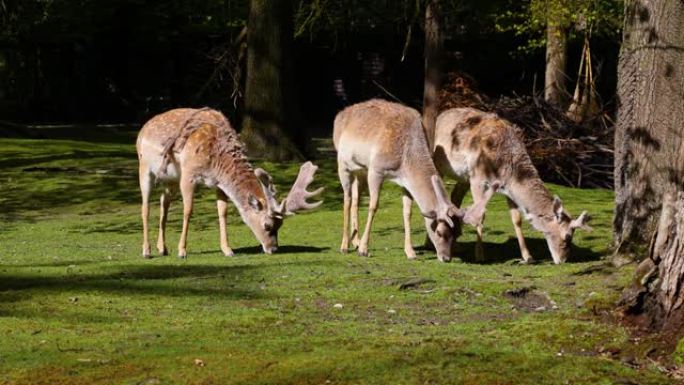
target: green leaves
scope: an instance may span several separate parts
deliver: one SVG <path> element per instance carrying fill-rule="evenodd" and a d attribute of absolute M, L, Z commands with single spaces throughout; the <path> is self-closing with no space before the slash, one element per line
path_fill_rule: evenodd
<path fill-rule="evenodd" d="M 623 0 L 528 0 L 521 2 L 517 0 L 509 0 L 506 11 L 494 16 L 497 30 L 503 32 L 508 31 L 513 32 L 518 36 L 527 36 L 527 44 L 519 48 L 524 52 L 545 46 L 546 40 L 544 32 L 548 24 L 559 26 L 569 31 L 571 40 L 576 35 L 589 31 L 596 35 L 612 38 L 618 38 L 622 22 Z"/>

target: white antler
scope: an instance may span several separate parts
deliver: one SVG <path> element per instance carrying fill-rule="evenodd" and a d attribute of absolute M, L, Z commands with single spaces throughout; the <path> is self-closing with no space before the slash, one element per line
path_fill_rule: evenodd
<path fill-rule="evenodd" d="M 312 203 L 307 202 L 307 199 L 315 196 L 319 194 L 324 190 L 323 187 L 311 192 L 307 191 L 306 188 L 313 182 L 315 173 L 318 167 L 309 161 L 300 166 L 300 171 L 297 178 L 283 203 L 283 210 L 286 214 L 291 215 L 301 210 L 316 208 L 321 205 L 323 201 Z"/>

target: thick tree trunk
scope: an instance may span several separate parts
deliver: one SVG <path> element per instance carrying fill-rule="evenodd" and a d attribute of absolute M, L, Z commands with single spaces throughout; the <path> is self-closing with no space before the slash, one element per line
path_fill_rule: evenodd
<path fill-rule="evenodd" d="M 423 109 L 423 124 L 430 148 L 432 148 L 434 141 L 435 120 L 438 114 L 438 93 L 441 86 L 442 60 L 443 48 L 442 19 L 442 10 L 441 0 L 428 0 L 425 13 L 425 71 L 424 86 Z"/>
<path fill-rule="evenodd" d="M 640 325 L 655 330 L 664 330 L 672 332 L 680 337 L 684 323 L 684 214 L 684 191 L 666 193 L 663 200 L 663 204 L 658 225 L 650 248 L 649 257 L 639 265 L 634 283 L 623 294 L 622 304 L 627 315 L 635 320 Z"/>
<path fill-rule="evenodd" d="M 562 26 L 549 22 L 547 26 L 546 60 L 545 83 L 544 96 L 546 101 L 557 106 L 562 107 L 566 98 L 567 93 L 566 88 L 567 37 L 567 31 Z"/>
<path fill-rule="evenodd" d="M 249 154 L 273 160 L 289 160 L 303 157 L 297 144 L 302 145 L 305 136 L 300 127 L 296 127 L 298 114 L 290 53 L 293 33 L 292 6 L 291 0 L 251 0 L 248 23 L 247 42 L 248 47 L 246 87 L 245 92 L 245 109 L 241 134 Z"/>
<path fill-rule="evenodd" d="M 669 0 L 627 0 L 626 5 L 625 27 L 619 66 L 619 82 L 618 87 L 619 105 L 615 147 L 616 153 L 616 208 L 614 222 L 614 231 L 619 253 L 634 252 L 647 240 L 652 239 L 648 256 L 637 269 L 635 282 L 623 293 L 622 306 L 628 319 L 652 330 L 666 332 L 667 340 L 675 344 L 684 333 L 684 110 L 684 2 Z"/>
<path fill-rule="evenodd" d="M 616 206 L 613 224 L 617 255 L 633 256 L 643 251 L 643 246 L 652 238 L 665 191 L 682 189 L 684 185 L 684 123 L 684 2 L 668 0 L 627 0 L 625 4 L 625 21 L 623 41 L 618 68 L 618 113 L 615 138 L 615 180 Z"/>

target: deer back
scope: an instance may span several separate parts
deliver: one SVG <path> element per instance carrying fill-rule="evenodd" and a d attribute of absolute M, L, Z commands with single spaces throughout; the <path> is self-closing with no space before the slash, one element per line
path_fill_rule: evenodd
<path fill-rule="evenodd" d="M 436 170 L 432 164 L 430 154 L 420 120 L 420 113 L 414 109 L 396 103 L 375 99 L 348 107 L 337 115 L 334 125 L 333 141 L 338 154 L 338 160 L 348 161 L 364 168 L 386 173 L 391 175 L 395 174 L 406 177 L 410 167 L 423 167 L 423 171 L 434 174 Z"/>
<path fill-rule="evenodd" d="M 149 164 L 150 172 L 159 178 L 175 179 L 182 173 L 191 173 L 194 179 L 209 185 L 219 184 L 232 190 L 240 189 L 245 191 L 239 194 L 235 190 L 233 196 L 245 196 L 249 193 L 258 198 L 263 205 L 267 204 L 265 195 L 252 167 L 245 156 L 242 143 L 238 135 L 222 113 L 207 108 L 197 109 L 183 108 L 171 110 L 156 116 L 145 124 L 139 134 L 137 144 L 139 158 Z M 243 199 L 239 199 L 239 204 L 246 204 Z"/>

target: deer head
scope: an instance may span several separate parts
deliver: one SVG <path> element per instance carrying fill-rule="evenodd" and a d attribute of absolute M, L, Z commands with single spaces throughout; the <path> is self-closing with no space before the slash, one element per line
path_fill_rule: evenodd
<path fill-rule="evenodd" d="M 446 262 L 451 261 L 451 246 L 455 236 L 455 225 L 456 221 L 469 224 L 474 226 L 480 223 L 485 212 L 486 206 L 493 194 L 499 187 L 499 183 L 483 186 L 486 192 L 483 199 L 466 209 L 457 208 L 448 198 L 442 180 L 436 175 L 432 175 L 431 180 L 437 199 L 437 210 L 422 214 L 426 219 L 426 226 L 429 237 L 435 247 L 439 261 Z"/>
<path fill-rule="evenodd" d="M 270 254 L 276 251 L 278 244 L 277 238 L 279 229 L 282 225 L 283 221 L 286 216 L 294 215 L 298 211 L 315 208 L 321 205 L 323 201 L 310 203 L 306 200 L 322 193 L 323 187 L 311 192 L 306 190 L 308 186 L 314 179 L 314 175 L 318 167 L 310 162 L 306 162 L 301 167 L 297 178 L 286 197 L 279 203 L 276 198 L 277 192 L 271 176 L 264 170 L 260 168 L 255 169 L 254 172 L 263 190 L 266 199 L 265 203 L 261 201 L 251 194 L 248 198 L 248 203 L 252 210 L 248 213 L 243 214 L 245 221 L 260 242 L 265 253 Z"/>
<path fill-rule="evenodd" d="M 563 208 L 562 201 L 558 196 L 554 196 L 553 207 L 552 205 L 553 215 L 539 218 L 539 228 L 544 234 L 555 265 L 565 262 L 571 251 L 572 241 L 575 230 L 580 228 L 586 231 L 592 231 L 592 228 L 587 224 L 591 218 L 584 210 L 577 218 L 573 219 L 569 213 Z"/>

